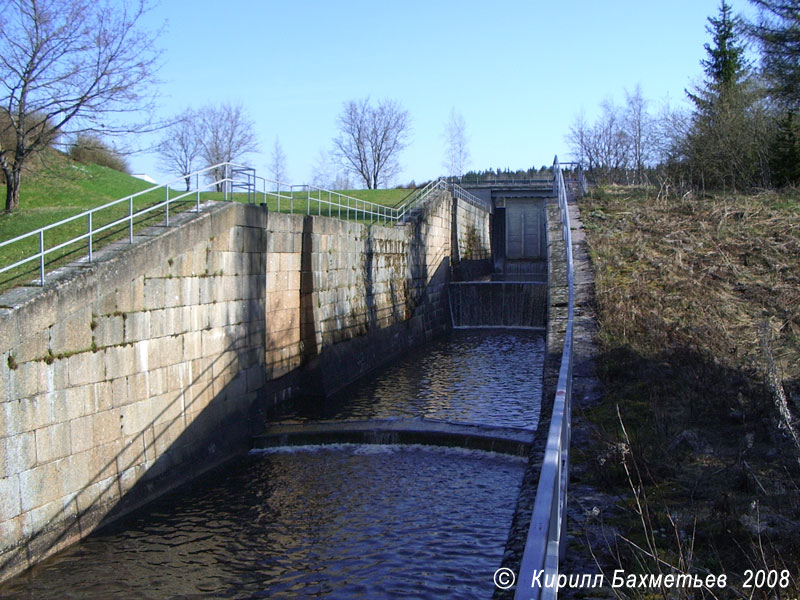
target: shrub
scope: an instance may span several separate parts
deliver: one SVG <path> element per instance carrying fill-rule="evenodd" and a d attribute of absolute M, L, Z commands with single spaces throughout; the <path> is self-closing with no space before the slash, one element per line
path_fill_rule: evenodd
<path fill-rule="evenodd" d="M 130 169 L 124 157 L 114 148 L 95 136 L 84 134 L 79 134 L 74 143 L 70 146 L 69 155 L 72 159 L 85 164 L 95 164 L 130 174 Z"/>

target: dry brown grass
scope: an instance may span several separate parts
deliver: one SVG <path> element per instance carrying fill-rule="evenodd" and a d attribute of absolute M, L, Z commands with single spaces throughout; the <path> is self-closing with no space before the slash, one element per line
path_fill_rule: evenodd
<path fill-rule="evenodd" d="M 800 476 L 798 448 L 787 433 L 800 411 L 800 193 L 663 197 L 644 189 L 612 187 L 593 190 L 591 197 L 582 200 L 581 212 L 596 272 L 596 308 L 602 354 L 598 362 L 599 375 L 606 388 L 606 401 L 586 414 L 596 431 L 596 447 L 578 452 L 579 460 L 596 461 L 595 482 L 624 497 L 630 496 L 622 459 L 627 451 L 639 462 L 653 501 L 653 521 L 670 531 L 674 518 L 678 529 L 692 531 L 695 560 L 703 568 L 740 574 L 754 566 L 788 567 L 800 577 Z M 790 414 L 776 410 L 776 379 Z M 618 406 L 631 439 L 623 438 L 616 410 Z M 635 519 L 621 519 L 620 527 L 635 527 Z M 751 597 L 768 597 L 759 591 Z"/>

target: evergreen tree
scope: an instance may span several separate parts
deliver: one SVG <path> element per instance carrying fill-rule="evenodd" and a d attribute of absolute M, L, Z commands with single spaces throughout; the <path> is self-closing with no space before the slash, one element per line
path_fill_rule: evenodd
<path fill-rule="evenodd" d="M 748 29 L 750 34 L 759 42 L 762 54 L 762 67 L 765 77 L 770 82 L 770 93 L 790 110 L 800 108 L 800 2 L 796 0 L 751 0 L 759 9 L 760 16 L 757 24 L 751 24 Z"/>
<path fill-rule="evenodd" d="M 774 142 L 772 148 L 772 166 L 775 183 L 780 186 L 800 184 L 800 128 L 793 110 L 789 110 L 779 120 Z"/>
<path fill-rule="evenodd" d="M 712 43 L 704 45 L 708 57 L 701 61 L 706 77 L 703 86 L 687 94 L 695 106 L 687 141 L 687 151 L 693 184 L 703 187 L 733 188 L 765 185 L 768 175 L 769 138 L 766 114 L 761 103 L 761 97 L 752 77 L 752 69 L 745 57 L 745 46 L 742 37 L 743 24 L 726 2 L 722 0 L 718 17 L 709 17 L 707 31 L 711 34 Z"/>

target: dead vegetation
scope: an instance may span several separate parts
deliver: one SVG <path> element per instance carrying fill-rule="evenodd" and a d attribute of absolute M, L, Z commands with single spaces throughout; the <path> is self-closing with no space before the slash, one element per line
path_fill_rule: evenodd
<path fill-rule="evenodd" d="M 686 547 L 691 547 L 691 567 L 699 573 L 728 573 L 730 585 L 725 591 L 695 591 L 679 597 L 796 598 L 800 573 L 800 447 L 797 418 L 800 413 L 800 194 L 717 195 L 672 197 L 642 188 L 607 187 L 597 189 L 582 202 L 581 213 L 596 273 L 596 307 L 601 353 L 597 372 L 605 388 L 605 400 L 585 415 L 595 434 L 591 448 L 577 449 L 577 459 L 593 466 L 584 470 L 594 485 L 619 498 L 617 515 L 607 524 L 617 532 L 603 559 L 634 572 L 655 572 L 639 549 L 672 563 L 686 566 Z M 747 589 L 741 586 L 746 569 L 790 569 L 793 583 L 786 589 Z M 642 508 L 640 489 L 646 488 L 650 506 Z M 642 597 L 645 590 L 626 590 L 627 595 Z M 631 461 L 636 461 L 636 480 L 631 482 Z M 647 527 L 641 527 L 643 512 L 647 514 Z"/>

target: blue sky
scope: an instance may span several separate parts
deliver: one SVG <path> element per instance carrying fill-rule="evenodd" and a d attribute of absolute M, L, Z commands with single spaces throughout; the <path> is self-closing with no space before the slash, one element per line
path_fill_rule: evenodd
<path fill-rule="evenodd" d="M 410 146 L 402 153 L 400 183 L 430 179 L 443 173 L 443 129 L 453 107 L 465 117 L 472 168 L 524 168 L 551 163 L 555 153 L 563 159 L 570 153 L 563 137 L 580 110 L 591 120 L 604 97 L 623 102 L 624 92 L 638 85 L 656 107 L 668 97 L 674 105 L 684 102 L 684 89 L 702 78 L 700 63 L 708 38 L 706 18 L 718 12 L 719 0 L 616 0 L 603 2 L 571 0 L 549 3 L 534 1 L 322 1 L 164 0 L 146 16 L 145 27 L 164 30 L 157 43 L 162 52 L 160 117 L 168 117 L 186 108 L 226 102 L 242 103 L 253 120 L 262 151 L 244 160 L 264 176 L 276 135 L 284 149 L 289 182 L 307 183 L 320 150 L 329 150 L 342 104 L 363 97 L 394 99 L 409 111 L 413 126 Z M 130 157 L 133 172 L 146 172 L 161 182 L 173 177 L 161 171 L 154 156 L 146 153 Z M 735 12 L 753 15 L 753 8 L 744 0 L 729 0 Z"/>

